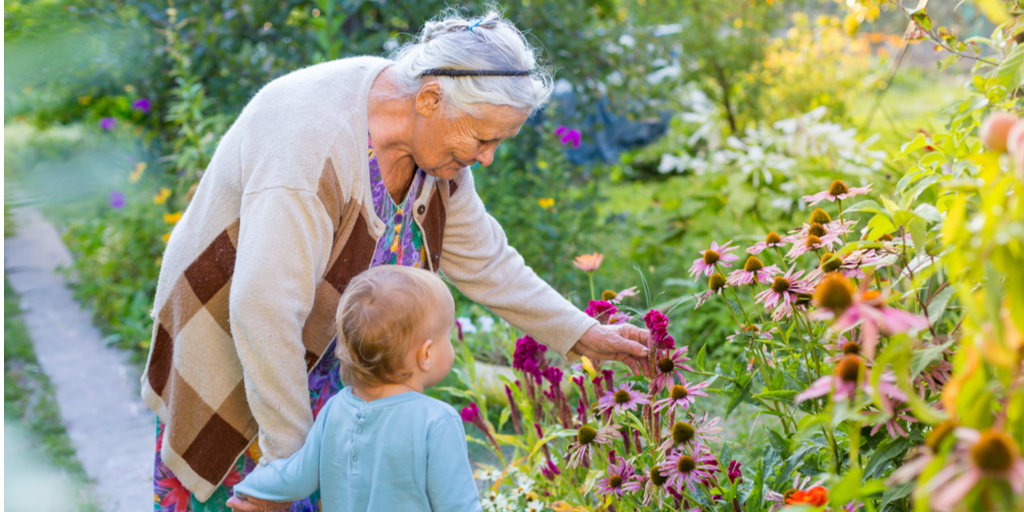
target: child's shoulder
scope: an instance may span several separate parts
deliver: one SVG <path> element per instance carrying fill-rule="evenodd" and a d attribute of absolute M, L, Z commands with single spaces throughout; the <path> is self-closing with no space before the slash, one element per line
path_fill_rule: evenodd
<path fill-rule="evenodd" d="M 459 413 L 449 404 L 445 402 L 421 393 L 417 393 L 416 400 L 417 406 L 423 409 L 432 420 L 443 421 L 452 418 L 457 419 L 461 419 Z"/>

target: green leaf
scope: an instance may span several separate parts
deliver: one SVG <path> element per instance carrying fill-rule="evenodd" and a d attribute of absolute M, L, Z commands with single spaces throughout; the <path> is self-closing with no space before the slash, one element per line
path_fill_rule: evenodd
<path fill-rule="evenodd" d="M 933 297 L 927 308 L 927 316 L 930 322 L 934 324 L 938 321 L 953 296 L 956 292 L 956 289 L 952 286 L 948 286 Z"/>
<path fill-rule="evenodd" d="M 844 209 L 844 214 L 848 214 L 854 212 L 859 212 L 861 211 L 875 213 L 882 213 L 883 211 L 880 205 L 876 202 L 872 200 L 864 200 Z"/>
<path fill-rule="evenodd" d="M 1017 45 L 999 66 L 996 74 L 999 84 L 1007 88 L 1008 91 L 1016 90 L 1024 81 L 1024 45 Z"/>
<path fill-rule="evenodd" d="M 706 344 L 702 346 L 694 360 L 694 366 L 697 370 L 702 372 L 705 371 L 706 353 Z"/>
<path fill-rule="evenodd" d="M 898 437 L 894 439 L 887 439 L 880 444 L 874 451 L 871 456 L 870 460 L 865 469 L 865 473 L 868 478 L 880 478 L 884 473 L 888 463 L 906 451 L 909 446 L 909 442 L 908 438 Z"/>
<path fill-rule="evenodd" d="M 768 399 L 780 401 L 792 401 L 793 398 L 798 392 L 794 390 L 774 390 L 772 391 L 765 391 L 757 394 L 752 397 L 754 399 Z"/>
<path fill-rule="evenodd" d="M 927 139 L 924 134 L 918 134 L 913 140 L 903 144 L 900 149 L 900 152 L 895 156 L 894 160 L 898 160 L 903 157 L 912 152 L 923 148 L 928 145 L 929 145 Z"/>
<path fill-rule="evenodd" d="M 851 468 L 838 484 L 833 487 L 830 492 L 831 504 L 833 509 L 838 509 L 847 503 L 855 499 L 859 494 L 859 490 L 861 482 L 862 472 L 861 468 Z"/>
<path fill-rule="evenodd" d="M 886 506 L 897 500 L 903 499 L 910 494 L 914 487 L 915 481 L 908 481 L 892 486 L 887 486 L 882 495 L 882 503 L 879 510 L 887 510 Z"/>
<path fill-rule="evenodd" d="M 750 390 L 752 386 L 752 379 L 747 375 L 745 379 L 737 382 L 737 387 L 733 389 L 731 397 L 727 407 L 725 418 L 728 418 L 731 413 L 739 404 L 750 396 Z"/>

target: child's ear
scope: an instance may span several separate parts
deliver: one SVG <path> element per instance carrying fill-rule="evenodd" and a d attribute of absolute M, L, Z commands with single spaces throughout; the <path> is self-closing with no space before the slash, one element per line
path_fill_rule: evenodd
<path fill-rule="evenodd" d="M 431 349 L 434 342 L 430 339 L 423 342 L 417 352 L 417 363 L 420 369 L 424 372 L 428 372 L 430 369 L 432 364 L 431 355 Z"/>

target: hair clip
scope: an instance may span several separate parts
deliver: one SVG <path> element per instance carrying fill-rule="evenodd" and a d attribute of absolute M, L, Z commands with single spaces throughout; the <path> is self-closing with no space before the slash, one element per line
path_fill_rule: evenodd
<path fill-rule="evenodd" d="M 469 77 L 490 76 L 527 76 L 531 75 L 531 70 L 469 70 L 443 69 L 433 68 L 420 73 L 419 77 L 428 76 Z"/>
<path fill-rule="evenodd" d="M 472 32 L 474 28 L 475 28 L 481 24 L 483 20 L 484 19 L 481 19 L 477 21 L 477 22 L 470 26 L 468 30 Z"/>

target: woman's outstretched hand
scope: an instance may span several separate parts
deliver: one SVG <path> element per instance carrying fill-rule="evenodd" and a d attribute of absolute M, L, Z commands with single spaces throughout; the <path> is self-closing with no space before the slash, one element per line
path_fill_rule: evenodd
<path fill-rule="evenodd" d="M 647 368 L 648 341 L 649 331 L 629 324 L 611 325 L 599 325 L 590 328 L 573 347 L 574 352 L 594 360 L 618 360 L 626 364 L 634 375 L 639 375 L 643 373 L 642 368 Z"/>
<path fill-rule="evenodd" d="M 275 502 L 252 497 L 246 497 L 243 499 L 237 496 L 233 496 L 227 501 L 226 505 L 236 512 L 278 512 L 286 510 L 291 507 L 291 502 Z"/>

